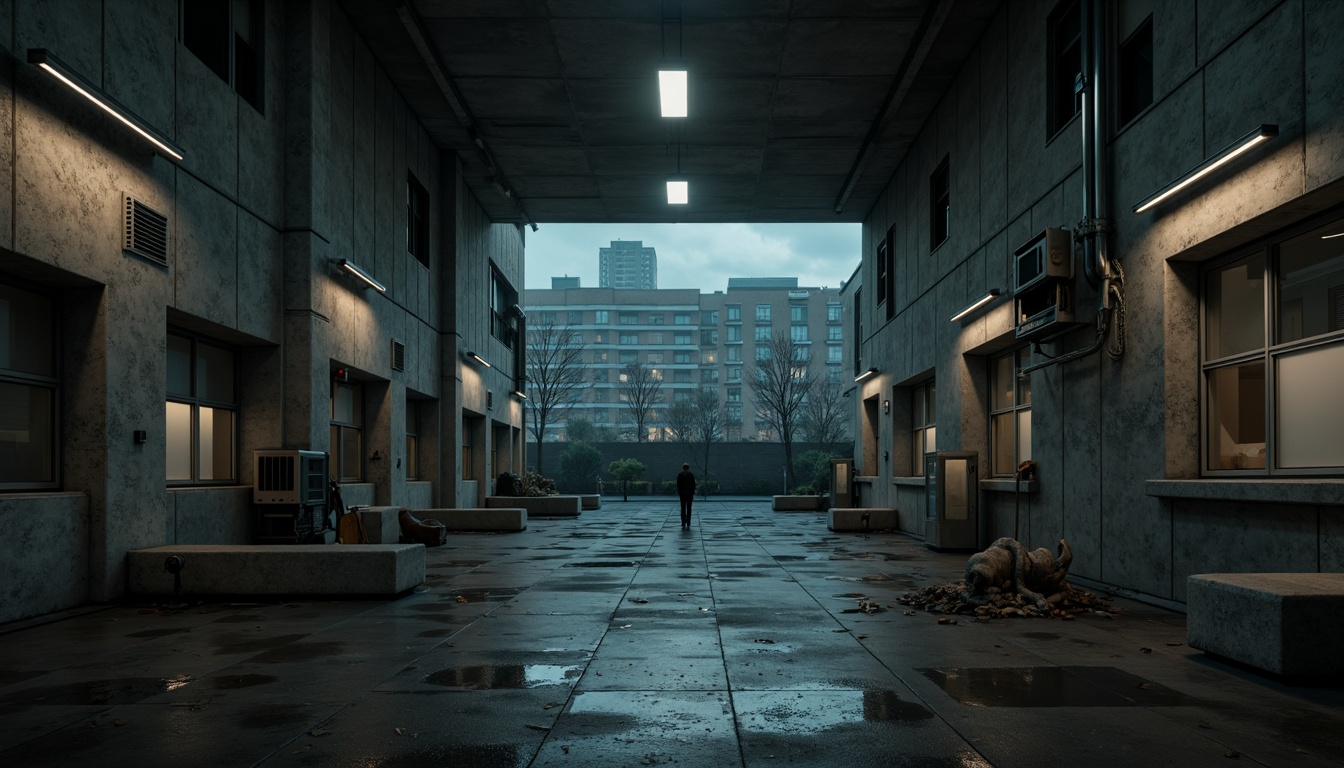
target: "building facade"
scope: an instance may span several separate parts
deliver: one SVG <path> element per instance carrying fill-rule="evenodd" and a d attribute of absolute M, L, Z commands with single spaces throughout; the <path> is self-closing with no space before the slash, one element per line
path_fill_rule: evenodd
<path fill-rule="evenodd" d="M 897 508 L 903 530 L 929 536 L 923 461 L 927 451 L 967 450 L 978 456 L 979 547 L 999 536 L 1015 536 L 1031 547 L 1070 542 L 1074 576 L 1162 601 L 1184 602 L 1187 576 L 1204 572 L 1344 571 L 1344 402 L 1333 384 L 1344 378 L 1344 244 L 1344 153 L 1344 62 L 1328 31 L 1344 23 L 1344 4 L 1311 0 L 1247 3 L 1213 13 L 1197 2 L 1066 2 L 1007 2 L 864 222 L 862 267 L 845 292 L 860 340 L 855 361 L 856 454 L 863 504 Z M 1018 484 L 1017 467 L 1035 461 L 1035 479 Z M 1086 74 L 1087 91 L 1074 95 L 1075 74 Z M 1214 170 L 1186 184 L 1186 171 Z"/>
<path fill-rule="evenodd" d="M 643 246 L 642 241 L 612 241 L 608 247 L 599 247 L 599 287 L 621 289 L 654 290 L 658 289 L 656 248 Z"/>
<path fill-rule="evenodd" d="M 632 364 L 651 366 L 662 383 L 657 413 L 703 389 L 714 392 L 725 409 L 725 440 L 778 441 L 780 436 L 761 415 L 748 379 L 753 363 L 766 353 L 771 336 L 782 333 L 795 343 L 816 381 L 832 385 L 844 384 L 849 336 L 844 329 L 838 288 L 798 288 L 796 278 L 731 279 L 727 291 L 704 293 L 694 289 L 665 289 L 649 291 L 603 289 L 527 290 L 527 315 L 534 328 L 550 326 L 573 332 L 585 349 L 583 362 L 589 367 L 591 386 L 567 415 L 580 416 L 599 427 L 614 427 L 623 439 L 633 427 L 630 410 L 621 401 L 621 369 Z M 644 439 L 659 440 L 667 436 L 663 417 L 656 416 Z M 547 439 L 563 439 L 566 423 L 562 421 L 547 427 Z"/>
<path fill-rule="evenodd" d="M 2 68 L 4 148 L 0 240 L 0 455 L 4 455 L 0 521 L 9 534 L 0 545 L 0 574 L 6 584 L 0 622 L 118 597 L 125 591 L 127 550 L 176 543 L 246 543 L 254 540 L 253 450 L 306 449 L 328 453 L 348 504 L 474 506 L 486 489 L 481 480 L 522 464 L 522 408 L 513 393 L 522 371 L 516 286 L 522 286 L 524 237 L 518 226 L 492 224 L 462 181 L 457 156 L 437 148 L 339 5 L 297 0 L 283 3 L 10 3 L 0 14 L 0 32 L 12 53 Z M 143 136 L 85 99 L 96 98 L 145 131 Z M 48 67 L 85 89 L 84 96 L 50 74 Z"/>

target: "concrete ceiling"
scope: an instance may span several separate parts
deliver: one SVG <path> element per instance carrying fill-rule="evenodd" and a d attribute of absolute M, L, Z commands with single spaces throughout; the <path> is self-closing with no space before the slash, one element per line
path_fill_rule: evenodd
<path fill-rule="evenodd" d="M 467 181 L 492 219 L 499 222 L 861 222 L 997 10 L 1001 0 L 341 0 L 345 11 L 435 141 L 463 158 Z M 656 73 L 662 60 L 679 56 L 690 72 L 689 118 L 660 117 Z M 663 182 L 679 167 L 690 181 L 690 205 L 668 206 Z"/>

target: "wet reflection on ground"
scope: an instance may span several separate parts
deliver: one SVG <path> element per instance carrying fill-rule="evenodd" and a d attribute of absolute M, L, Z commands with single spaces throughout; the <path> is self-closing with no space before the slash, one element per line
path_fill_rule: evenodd
<path fill-rule="evenodd" d="M 1179 692 L 1112 667 L 1079 667 L 955 668 L 920 669 L 921 673 L 958 701 L 972 706 L 991 707 L 1076 707 L 1183 706 L 1198 703 Z"/>

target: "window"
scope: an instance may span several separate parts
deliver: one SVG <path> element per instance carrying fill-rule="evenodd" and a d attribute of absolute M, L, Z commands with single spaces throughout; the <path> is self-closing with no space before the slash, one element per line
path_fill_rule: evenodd
<path fill-rule="evenodd" d="M 701 383 L 715 383 L 719 381 L 719 370 L 716 368 L 707 368 L 701 370 Z"/>
<path fill-rule="evenodd" d="M 652 325 L 663 325 L 665 322 L 665 315 L 662 313 L 650 313 L 648 316 L 648 323 Z"/>
<path fill-rule="evenodd" d="M 572 325 L 579 325 L 583 324 L 583 311 L 567 311 L 567 324 Z"/>
<path fill-rule="evenodd" d="M 638 313 L 630 312 L 620 312 L 618 315 L 618 324 L 623 325 L 633 325 L 638 323 Z"/>
<path fill-rule="evenodd" d="M 741 326 L 727 326 L 726 329 L 727 333 L 727 337 L 726 341 L 730 343 L 735 342 L 742 342 L 742 330 Z"/>
<path fill-rule="evenodd" d="M 738 404 L 730 404 L 725 407 L 726 415 L 726 419 L 728 422 L 736 424 L 742 422 L 742 406 Z"/>
<path fill-rule="evenodd" d="M 1153 17 L 1151 12 L 1139 19 L 1131 18 L 1152 7 L 1150 2 L 1137 2 L 1133 0 L 1126 0 L 1120 4 L 1119 22 L 1122 41 L 1119 46 L 1117 57 L 1118 102 L 1117 125 L 1122 126 L 1128 123 L 1153 102 Z"/>
<path fill-rule="evenodd" d="M 253 107 L 262 110 L 264 52 L 263 47 L 265 21 L 263 0 L 180 0 L 179 11 L 182 44 Z"/>
<path fill-rule="evenodd" d="M 594 315 L 594 324 L 599 325 L 605 325 L 609 323 L 609 312 L 606 310 L 595 310 Z"/>
<path fill-rule="evenodd" d="M 167 337 L 166 476 L 169 483 L 179 484 L 232 482 L 237 480 L 236 464 L 237 404 L 234 353 L 227 348 L 190 336 L 170 332 Z"/>
<path fill-rule="evenodd" d="M 492 324 L 492 335 L 510 349 L 514 349 L 517 342 L 517 331 L 512 311 L 518 300 L 517 293 L 496 267 L 491 264 L 491 282 L 490 305 Z"/>
<path fill-rule="evenodd" d="M 624 345 L 638 345 L 639 341 L 639 337 L 637 333 L 623 333 L 619 335 L 619 344 Z"/>
<path fill-rule="evenodd" d="M 806 305 L 790 305 L 790 322 L 796 324 L 800 323 L 804 324 L 808 322 L 808 314 Z"/>
<path fill-rule="evenodd" d="M 949 160 L 946 156 L 930 177 L 930 234 L 931 238 L 930 251 L 935 250 L 948 239 L 950 231 L 950 195 Z"/>
<path fill-rule="evenodd" d="M 827 365 L 827 382 L 840 382 L 842 379 L 842 369 L 840 365 Z"/>
<path fill-rule="evenodd" d="M 429 212 L 429 193 L 412 174 L 408 172 L 407 177 L 407 226 L 406 235 L 407 251 L 426 267 L 430 266 Z"/>
<path fill-rule="evenodd" d="M 407 400 L 406 407 L 406 441 L 405 476 L 407 480 L 417 480 L 419 461 L 418 457 L 419 411 L 419 402 L 415 400 Z"/>
<path fill-rule="evenodd" d="M 608 409 L 597 409 L 592 412 L 592 420 L 594 424 L 605 424 L 609 423 L 609 413 Z"/>
<path fill-rule="evenodd" d="M 911 418 L 912 456 L 912 476 L 923 476 L 924 454 L 936 450 L 936 390 L 933 380 L 912 388 Z"/>
<path fill-rule="evenodd" d="M 717 345 L 718 343 L 718 331 L 715 329 L 702 329 L 700 333 L 701 337 L 700 344 L 704 346 Z"/>
<path fill-rule="evenodd" d="M 692 337 L 690 332 L 675 332 L 673 338 L 673 345 L 690 345 L 692 342 Z"/>
<path fill-rule="evenodd" d="M 742 318 L 742 307 L 738 304 L 726 305 L 726 322 L 741 322 Z"/>
<path fill-rule="evenodd" d="M 805 325 L 792 325 L 790 329 L 791 340 L 795 343 L 802 343 L 809 342 L 809 328 Z"/>
<path fill-rule="evenodd" d="M 726 362 L 733 363 L 740 363 L 742 360 L 742 352 L 741 347 L 735 346 L 726 348 Z"/>
<path fill-rule="evenodd" d="M 620 351 L 618 358 L 619 363 L 623 365 L 632 364 L 636 364 L 638 361 L 638 353 L 634 351 Z"/>
<path fill-rule="evenodd" d="M 593 362 L 601 364 L 609 361 L 609 351 L 595 351 L 593 354 Z"/>
<path fill-rule="evenodd" d="M 740 403 L 742 391 L 740 387 L 731 387 L 726 390 L 726 402 L 731 403 Z"/>
<path fill-rule="evenodd" d="M 691 371 L 687 370 L 677 370 L 673 372 L 673 383 L 691 383 Z"/>
<path fill-rule="evenodd" d="M 50 297 L 0 283 L 0 490 L 55 488 L 59 483 L 57 452 L 57 418 L 60 399 L 57 357 L 57 315 L 55 303 Z"/>
<path fill-rule="evenodd" d="M 356 383 L 336 382 L 333 387 L 331 405 L 330 443 L 331 451 L 331 472 L 338 477 L 339 482 L 362 482 L 363 476 L 362 432 L 364 427 L 362 386 Z M 468 430 L 464 430 L 464 451 L 466 446 Z M 464 453 L 464 466 L 470 465 L 465 461 L 470 453 Z"/>
<path fill-rule="evenodd" d="M 467 480 L 474 479 L 473 468 L 475 463 L 474 458 L 474 432 L 477 419 L 464 417 L 461 438 L 461 457 L 462 479 Z"/>
<path fill-rule="evenodd" d="M 833 363 L 843 362 L 843 348 L 838 346 L 832 346 L 827 348 L 827 361 Z"/>
<path fill-rule="evenodd" d="M 755 321 L 758 323 L 767 323 L 771 322 L 772 316 L 772 308 L 770 304 L 757 304 L 755 310 Z"/>
<path fill-rule="evenodd" d="M 652 345 L 661 345 L 665 343 L 665 337 L 664 333 L 658 332 L 649 332 L 647 336 L 648 343 Z"/>
<path fill-rule="evenodd" d="M 1018 373 L 1028 360 L 1030 351 L 1025 347 L 990 360 L 990 429 L 992 476 L 1012 477 L 1020 463 L 1031 458 L 1031 384 L 1029 378 L 1019 378 Z"/>
<path fill-rule="evenodd" d="M 765 341 L 769 341 L 772 335 L 772 330 L 770 326 L 754 326 L 755 333 L 754 340 L 758 342 Z"/>
<path fill-rule="evenodd" d="M 1344 245 L 1337 236 L 1344 228 L 1344 218 L 1241 254 L 1206 271 L 1203 281 L 1204 297 L 1202 353 L 1205 471 L 1261 475 L 1341 474 L 1344 470 L 1344 402 L 1338 395 L 1337 382 L 1344 378 Z"/>
<path fill-rule="evenodd" d="M 827 342 L 843 342 L 843 336 L 842 327 L 838 326 L 830 326 L 828 329 Z"/>
<path fill-rule="evenodd" d="M 719 322 L 719 314 L 718 310 L 710 310 L 702 313 L 702 324 L 707 325 L 717 325 Z"/>
<path fill-rule="evenodd" d="M 842 307 L 840 303 L 836 302 L 828 302 L 827 307 L 827 323 L 840 323 L 842 315 Z"/>
<path fill-rule="evenodd" d="M 665 355 L 663 352 L 648 352 L 647 363 L 655 365 L 660 365 L 664 363 Z"/>
<path fill-rule="evenodd" d="M 688 313 L 674 313 L 674 325 L 691 325 L 691 315 Z"/>
<path fill-rule="evenodd" d="M 690 352 L 674 352 L 673 359 L 674 364 L 690 364 L 692 361 Z"/>
<path fill-rule="evenodd" d="M 727 369 L 726 380 L 730 382 L 741 382 L 742 370 L 740 367 L 731 367 Z"/>
<path fill-rule="evenodd" d="M 889 238 L 883 238 L 877 245 L 875 282 L 877 294 L 877 302 L 880 306 L 887 301 L 887 278 L 891 267 L 890 263 Z"/>
<path fill-rule="evenodd" d="M 810 347 L 803 345 L 793 347 L 791 356 L 794 361 L 806 363 L 811 361 L 811 351 Z"/>
<path fill-rule="evenodd" d="M 555 325 L 557 318 L 557 313 L 553 311 L 546 311 L 538 313 L 538 322 L 542 325 Z"/>
<path fill-rule="evenodd" d="M 763 362 L 771 359 L 771 348 L 767 345 L 759 345 L 755 347 L 755 360 L 758 362 Z"/>
<path fill-rule="evenodd" d="M 715 350 L 702 350 L 700 354 L 700 365 L 713 365 L 717 363 L 717 355 Z"/>
<path fill-rule="evenodd" d="M 1053 11 L 1047 21 L 1047 138 L 1054 136 L 1080 112 L 1081 98 L 1075 91 L 1075 81 L 1082 68 L 1082 37 L 1080 7 L 1079 0 L 1064 0 Z"/>

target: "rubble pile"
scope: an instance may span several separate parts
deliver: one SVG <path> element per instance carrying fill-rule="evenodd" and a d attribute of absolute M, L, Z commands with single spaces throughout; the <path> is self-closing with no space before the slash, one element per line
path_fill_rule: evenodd
<path fill-rule="evenodd" d="M 982 621 L 1013 617 L 1036 618 L 1059 618 L 1071 621 L 1077 615 L 1094 614 L 1109 618 L 1121 612 L 1110 604 L 1111 598 L 1071 587 L 1046 599 L 1051 607 L 1048 611 L 1041 610 L 1011 590 L 990 594 L 984 604 L 979 605 L 962 602 L 961 595 L 967 589 L 964 582 L 929 587 L 904 594 L 897 601 L 902 605 L 932 613 L 973 616 Z M 912 609 L 906 615 L 915 615 Z"/>

